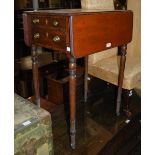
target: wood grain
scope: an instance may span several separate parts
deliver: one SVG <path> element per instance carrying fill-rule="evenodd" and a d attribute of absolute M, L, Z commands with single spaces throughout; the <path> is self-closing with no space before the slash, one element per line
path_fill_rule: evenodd
<path fill-rule="evenodd" d="M 110 12 L 101 14 L 89 15 L 78 16 L 74 16 L 73 21 L 73 33 L 74 39 L 73 37 L 74 45 L 74 53 L 75 57 L 80 57 L 84 56 L 101 51 L 102 50 L 106 50 L 106 49 L 126 44 L 131 41 L 132 37 L 132 27 L 133 23 L 132 22 L 132 12 L 128 11 L 126 12 Z M 111 43 L 111 47 L 106 47 L 107 43 Z"/>

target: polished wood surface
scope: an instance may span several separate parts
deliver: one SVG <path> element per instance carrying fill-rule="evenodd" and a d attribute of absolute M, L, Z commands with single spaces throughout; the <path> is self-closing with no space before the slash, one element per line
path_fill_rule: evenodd
<path fill-rule="evenodd" d="M 71 142 L 71 146 L 74 150 L 75 148 L 75 136 L 76 130 L 75 126 L 76 116 L 76 59 L 74 57 L 70 57 L 69 60 L 69 88 L 70 92 L 69 90 L 70 106 L 70 130 Z"/>
<path fill-rule="evenodd" d="M 124 44 L 125 44 L 131 41 L 132 37 L 132 12 L 128 11 L 129 12 L 107 12 L 107 13 L 91 15 L 87 16 L 88 15 L 82 16 L 77 16 L 73 17 L 73 38 L 74 44 L 73 48 L 75 57 L 87 56 L 88 55 L 94 53 Z"/>
<path fill-rule="evenodd" d="M 67 10 L 52 10 L 28 11 L 23 14 L 24 28 L 24 35 L 25 43 L 29 46 L 33 46 L 34 52 L 36 54 L 35 48 L 38 46 L 44 47 L 59 51 L 59 50 L 67 53 L 69 60 L 69 72 L 70 74 L 69 79 L 70 113 L 70 133 L 71 147 L 75 150 L 75 136 L 76 128 L 75 123 L 76 119 L 75 114 L 76 116 L 76 58 L 87 56 L 90 54 L 118 46 L 124 47 L 128 43 L 132 40 L 132 21 L 133 15 L 132 11 L 121 11 L 99 10 L 92 10 L 72 9 Z M 120 64 L 122 64 L 119 77 L 119 82 L 118 99 L 120 95 L 121 97 L 121 92 L 124 73 L 124 65 L 125 67 L 124 54 L 122 56 Z M 37 74 L 37 63 L 35 63 L 34 72 L 33 76 L 35 89 L 36 102 L 39 106 L 39 90 L 38 85 Z M 120 99 L 118 101 L 117 107 L 119 107 Z M 116 112 L 119 113 L 119 111 Z M 33 53 L 32 57 L 33 58 Z"/>
<path fill-rule="evenodd" d="M 109 153 L 111 155 L 116 155 L 118 150 L 122 150 L 126 145 L 131 144 L 133 150 L 136 141 L 134 140 L 140 132 L 140 121 L 139 123 L 140 118 L 137 118 L 137 123 L 131 123 L 133 118 L 138 114 L 140 116 L 139 114 L 141 106 L 141 101 L 139 96 L 134 91 L 133 96 L 130 107 L 133 114 L 130 122 L 128 125 L 125 121 L 127 120 L 125 113 L 121 113 L 120 117 L 115 117 L 115 98 L 116 94 L 115 90 L 116 86 L 112 85 L 107 85 L 107 83 L 97 78 L 92 77 L 89 83 L 89 92 L 88 99 L 87 103 L 84 103 L 82 91 L 83 91 L 83 84 L 81 84 L 77 90 L 78 99 L 76 103 L 77 110 L 76 119 L 76 150 L 71 150 L 69 146 L 70 143 L 68 137 L 68 131 L 66 125 L 66 113 L 68 113 L 69 109 L 64 107 L 64 105 L 68 105 L 68 101 L 60 105 L 56 105 L 56 106 L 51 114 L 53 123 L 52 126 L 53 131 L 54 151 L 54 155 L 98 155 L 99 151 L 101 155 L 103 153 L 106 155 Z M 130 148 L 125 148 L 126 152 L 119 155 L 126 155 Z M 136 152 L 135 150 L 135 155 L 141 155 Z M 68 122 L 70 117 L 67 117 Z M 131 153 L 127 155 L 132 155 Z M 129 124 L 129 128 L 127 127 Z"/>
<path fill-rule="evenodd" d="M 64 10 L 62 11 L 58 10 L 48 11 L 50 10 L 38 11 L 31 11 L 25 12 L 24 17 L 25 41 L 28 46 L 34 44 L 38 46 L 49 48 L 56 50 L 61 50 L 65 52 L 71 52 L 71 55 L 77 58 L 81 57 L 86 56 L 93 53 L 99 52 L 99 51 L 129 43 L 132 38 L 132 23 L 133 13 L 130 11 L 110 11 L 92 10 L 72 9 L 70 10 Z M 55 37 L 58 37 L 58 39 L 54 40 Z M 72 28 L 72 32 L 68 30 Z M 70 48 L 70 50 L 67 49 Z"/>

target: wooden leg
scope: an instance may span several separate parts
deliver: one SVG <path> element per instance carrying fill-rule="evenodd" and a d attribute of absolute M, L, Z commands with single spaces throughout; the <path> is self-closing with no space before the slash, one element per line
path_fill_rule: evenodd
<path fill-rule="evenodd" d="M 131 90 L 125 90 L 123 91 L 125 102 L 124 100 L 125 104 L 125 109 L 124 110 L 127 116 L 128 117 L 129 117 L 133 114 L 130 112 L 130 106 L 129 108 L 131 100 L 131 99 L 133 92 L 132 88 Z"/>
<path fill-rule="evenodd" d="M 32 69 L 33 77 L 34 91 L 35 100 L 36 104 L 40 107 L 40 97 L 39 84 L 39 80 L 38 65 L 38 58 L 37 51 L 35 46 L 32 46 L 32 52 L 31 50 L 32 58 Z"/>
<path fill-rule="evenodd" d="M 75 136 L 76 132 L 75 125 L 76 109 L 76 59 L 74 57 L 70 57 L 69 60 L 69 75 L 70 73 L 69 80 L 69 90 L 70 106 L 70 130 L 71 144 L 71 148 L 74 149 L 75 149 Z"/>
<path fill-rule="evenodd" d="M 88 56 L 86 56 L 85 59 L 85 70 L 84 83 L 84 102 L 87 102 L 88 86 L 88 79 L 87 81 L 88 77 Z"/>
<path fill-rule="evenodd" d="M 122 45 L 121 48 L 120 55 L 121 53 L 120 66 L 119 70 L 118 83 L 118 89 L 117 96 L 116 111 L 116 115 L 119 116 L 120 114 L 120 107 L 121 103 L 122 89 L 124 74 L 125 65 L 126 59 L 126 52 L 127 46 L 126 45 Z"/>

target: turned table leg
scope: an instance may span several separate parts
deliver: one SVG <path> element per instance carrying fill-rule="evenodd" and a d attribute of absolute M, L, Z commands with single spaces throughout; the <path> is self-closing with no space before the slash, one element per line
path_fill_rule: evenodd
<path fill-rule="evenodd" d="M 116 115 L 119 116 L 120 114 L 120 107 L 121 103 L 122 89 L 124 74 L 125 67 L 126 57 L 126 53 L 127 45 L 122 45 L 120 51 L 121 58 L 120 61 L 119 75 L 118 78 L 118 89 L 117 96 L 116 111 Z"/>
<path fill-rule="evenodd" d="M 76 59 L 74 57 L 70 57 L 69 60 L 69 90 L 70 106 L 70 129 L 71 145 L 72 149 L 75 149 L 75 137 L 76 131 L 75 126 L 76 110 Z"/>
<path fill-rule="evenodd" d="M 39 80 L 38 65 L 38 58 L 37 51 L 35 46 L 32 46 L 32 52 L 31 50 L 32 58 L 32 68 L 33 78 L 34 92 L 35 100 L 36 104 L 40 107 L 40 99 L 39 84 Z"/>
<path fill-rule="evenodd" d="M 88 76 L 88 56 L 86 56 L 85 59 L 85 69 L 84 82 L 84 102 L 87 102 L 88 86 L 88 80 L 87 82 Z"/>

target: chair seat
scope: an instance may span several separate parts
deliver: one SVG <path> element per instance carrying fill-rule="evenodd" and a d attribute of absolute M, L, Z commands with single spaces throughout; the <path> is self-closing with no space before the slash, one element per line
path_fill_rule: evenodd
<path fill-rule="evenodd" d="M 93 64 L 88 64 L 88 73 L 91 75 L 99 78 L 115 85 L 117 85 L 118 81 L 118 77 L 119 67 L 120 59 L 118 56 L 114 56 L 109 58 L 103 59 Z M 127 57 L 125 69 L 123 84 L 123 88 L 126 89 L 132 89 L 137 86 L 137 85 L 140 81 L 141 76 L 140 67 L 140 60 L 135 58 L 129 58 Z"/>
<path fill-rule="evenodd" d="M 52 54 L 49 52 L 44 52 L 40 54 L 38 54 L 38 66 L 41 67 L 42 67 L 51 63 L 54 62 L 53 57 L 52 59 Z M 22 57 L 18 63 L 19 63 L 21 71 L 22 70 L 31 70 L 32 68 L 32 62 L 31 58 L 32 60 L 31 54 L 30 56 Z"/>

